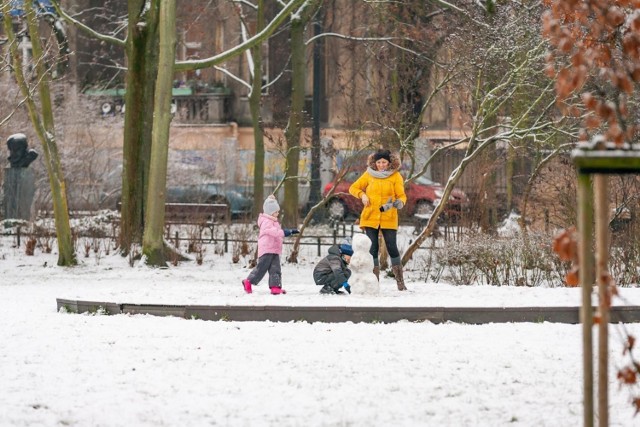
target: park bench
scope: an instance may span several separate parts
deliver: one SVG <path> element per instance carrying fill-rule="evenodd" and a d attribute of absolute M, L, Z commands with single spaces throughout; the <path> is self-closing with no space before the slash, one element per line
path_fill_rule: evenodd
<path fill-rule="evenodd" d="M 165 228 L 167 238 L 171 238 L 171 225 L 194 225 L 199 227 L 199 234 L 201 239 L 202 233 L 207 228 L 210 232 L 210 237 L 213 238 L 215 225 L 219 224 L 223 221 L 230 219 L 230 213 L 229 206 L 224 203 L 165 203 Z M 119 201 L 117 205 L 118 210 L 122 209 Z"/>
<path fill-rule="evenodd" d="M 228 219 L 229 213 L 229 208 L 227 204 L 221 203 L 165 203 L 165 222 L 169 222 L 181 224 L 196 224 L 209 221 L 218 222 L 222 220 Z"/>
<path fill-rule="evenodd" d="M 171 229 L 171 225 L 194 225 L 199 227 L 200 239 L 204 229 L 209 229 L 211 238 L 214 236 L 214 227 L 222 221 L 229 219 L 229 205 L 221 203 L 165 203 L 165 225 L 167 236 L 170 239 Z"/>

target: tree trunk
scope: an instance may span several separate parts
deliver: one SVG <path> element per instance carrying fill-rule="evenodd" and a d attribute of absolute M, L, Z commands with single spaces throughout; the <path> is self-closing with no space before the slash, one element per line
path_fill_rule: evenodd
<path fill-rule="evenodd" d="M 296 227 L 298 222 L 298 182 L 300 151 L 300 140 L 303 122 L 303 113 L 305 93 L 306 65 L 306 60 L 304 38 L 304 30 L 307 20 L 302 18 L 291 21 L 291 35 L 292 87 L 290 116 L 285 135 L 287 145 L 285 181 L 284 186 L 284 200 L 283 204 L 284 216 L 284 224 L 288 227 Z"/>
<path fill-rule="evenodd" d="M 264 192 L 265 149 L 264 142 L 261 112 L 262 90 L 262 51 L 261 44 L 258 44 L 250 50 L 254 65 L 254 70 L 252 82 L 252 90 L 249 99 L 249 104 L 252 120 L 255 150 L 254 155 L 254 174 L 253 190 L 254 197 L 253 212 L 254 218 L 261 212 L 263 200 L 265 199 Z M 256 34 L 264 29 L 264 7 L 263 0 L 258 0 L 257 5 L 257 23 Z"/>
<path fill-rule="evenodd" d="M 609 252 L 609 193 L 608 176 L 604 174 L 595 174 L 594 179 L 594 194 L 595 222 L 596 270 L 595 275 L 598 288 L 600 320 L 598 324 L 598 413 L 599 426 L 608 426 L 609 416 L 608 400 L 609 362 L 608 351 L 610 311 L 611 299 L 610 283 L 611 277 L 608 270 Z"/>
<path fill-rule="evenodd" d="M 508 144 L 506 150 L 505 178 L 506 184 L 506 209 L 507 215 L 512 211 L 514 207 L 513 198 L 513 191 L 514 185 L 513 185 L 515 161 L 516 155 L 514 147 L 510 144 Z"/>
<path fill-rule="evenodd" d="M 121 225 L 120 245 L 124 256 L 128 253 L 132 244 L 141 244 L 143 232 L 149 174 L 149 162 L 151 150 L 151 136 L 154 110 L 148 106 L 153 105 L 158 62 L 158 39 L 157 30 L 158 14 L 157 7 L 153 7 L 144 14 L 145 0 L 131 0 L 128 5 L 128 36 L 126 42 L 126 50 L 128 62 L 128 70 L 126 76 L 126 82 L 123 157 Z"/>
<path fill-rule="evenodd" d="M 42 144 L 52 197 L 55 224 L 58 247 L 58 266 L 74 266 L 77 262 L 74 251 L 69 216 L 64 176 L 60 161 L 55 135 L 55 130 L 49 84 L 50 79 L 46 69 L 46 65 L 38 31 L 38 23 L 31 3 L 25 1 L 24 6 L 26 14 L 28 29 L 32 44 L 33 61 L 36 71 L 41 108 L 40 115 L 30 92 L 24 73 L 10 14 L 10 6 L 7 2 L 2 5 L 2 10 L 5 28 L 9 41 L 11 56 L 17 82 L 25 99 L 32 124 Z"/>
<path fill-rule="evenodd" d="M 152 130 L 152 138 L 150 168 L 147 202 L 147 209 L 145 213 L 145 225 L 143 241 L 143 253 L 149 266 L 166 266 L 164 249 L 163 232 L 165 215 L 166 183 L 169 137 L 171 114 L 170 110 L 172 97 L 173 65 L 175 61 L 176 39 L 175 33 L 176 23 L 176 0 L 155 0 L 160 3 L 159 10 L 159 55 L 154 107 L 154 120 Z"/>

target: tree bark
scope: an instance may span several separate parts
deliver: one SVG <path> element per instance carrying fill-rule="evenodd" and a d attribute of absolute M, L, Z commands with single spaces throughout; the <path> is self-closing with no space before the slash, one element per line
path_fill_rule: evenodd
<path fill-rule="evenodd" d="M 29 34 L 32 42 L 32 51 L 37 79 L 37 86 L 40 99 L 41 112 L 39 112 L 29 89 L 24 73 L 10 14 L 10 4 L 4 2 L 2 8 L 5 30 L 8 36 L 11 56 L 17 82 L 25 99 L 30 118 L 36 132 L 42 144 L 52 197 L 55 224 L 58 247 L 58 266 L 69 266 L 77 264 L 72 239 L 64 175 L 59 156 L 55 135 L 55 129 L 49 84 L 50 78 L 45 65 L 44 54 L 38 31 L 38 22 L 32 5 L 29 1 L 24 3 Z"/>
<path fill-rule="evenodd" d="M 254 65 L 254 70 L 252 82 L 252 90 L 249 99 L 249 105 L 252 118 L 252 123 L 254 134 L 254 143 L 255 147 L 254 158 L 254 183 L 253 181 L 254 195 L 253 214 L 255 218 L 261 212 L 263 200 L 265 199 L 264 190 L 265 152 L 261 111 L 262 97 L 262 44 L 258 44 L 251 49 L 251 54 Z M 257 25 L 256 32 L 259 33 L 263 30 L 265 22 L 264 13 L 264 0 L 258 0 L 257 5 Z"/>
<path fill-rule="evenodd" d="M 172 115 L 170 110 L 172 95 L 173 67 L 175 62 L 176 40 L 175 30 L 176 26 L 176 0 L 155 0 L 159 5 L 159 55 L 154 104 L 154 120 L 152 128 L 152 137 L 149 182 L 147 198 L 147 209 L 145 215 L 145 226 L 143 240 L 143 252 L 147 265 L 156 266 L 165 266 L 166 262 L 164 249 L 163 232 L 165 216 L 166 182 L 170 124 Z"/>
<path fill-rule="evenodd" d="M 154 109 L 150 107 L 154 102 L 158 63 L 158 10 L 159 6 L 158 1 L 150 2 L 148 9 L 146 0 L 128 0 L 128 25 L 127 38 L 124 44 L 128 66 L 126 78 L 124 141 L 123 146 L 123 159 L 121 225 L 120 241 L 123 255 L 128 253 L 132 244 L 142 244 L 145 227 L 151 151 L 151 137 L 154 120 Z M 249 40 L 215 56 L 201 60 L 189 60 L 176 63 L 174 67 L 176 71 L 192 70 L 215 66 L 231 59 L 249 49 L 258 45 L 268 38 L 297 7 L 304 4 L 304 0 L 290 0 L 274 18 L 257 34 Z M 65 20 L 76 26 L 89 35 L 106 43 L 122 44 L 122 40 L 96 32 L 67 14 L 54 2 L 56 9 Z"/>
<path fill-rule="evenodd" d="M 141 244 L 144 228 L 151 150 L 151 138 L 154 108 L 149 108 L 153 103 L 158 62 L 158 36 L 157 32 L 158 18 L 157 4 L 153 1 L 151 9 L 145 12 L 145 0 L 133 0 L 128 2 L 128 34 L 126 42 L 126 49 L 128 64 L 128 70 L 126 75 L 125 116 L 123 155 L 121 226 L 120 245 L 123 255 L 128 254 L 132 244 Z"/>
<path fill-rule="evenodd" d="M 307 20 L 300 18 L 292 21 L 291 26 L 291 41 L 292 81 L 291 106 L 288 125 L 285 131 L 285 138 L 287 143 L 285 180 L 284 187 L 284 200 L 283 204 L 284 218 L 283 222 L 288 227 L 296 227 L 298 222 L 298 177 L 300 153 L 300 140 L 303 122 L 303 113 L 305 93 L 306 67 L 306 53 L 304 41 L 304 31 Z"/>

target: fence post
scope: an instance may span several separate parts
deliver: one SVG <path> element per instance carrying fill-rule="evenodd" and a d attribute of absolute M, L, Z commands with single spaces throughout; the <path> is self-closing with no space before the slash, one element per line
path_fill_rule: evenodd
<path fill-rule="evenodd" d="M 21 244 L 21 226 L 18 226 L 17 229 L 17 247 L 20 248 Z"/>
<path fill-rule="evenodd" d="M 321 239 L 319 236 L 317 239 L 317 254 L 320 258 L 321 254 Z"/>
<path fill-rule="evenodd" d="M 224 234 L 224 252 L 227 253 L 228 253 L 228 235 L 226 231 Z"/>
<path fill-rule="evenodd" d="M 335 245 L 337 242 L 337 232 L 335 228 L 333 231 L 333 244 Z"/>
<path fill-rule="evenodd" d="M 179 233 L 177 230 L 175 233 L 175 245 L 176 249 L 179 249 Z"/>

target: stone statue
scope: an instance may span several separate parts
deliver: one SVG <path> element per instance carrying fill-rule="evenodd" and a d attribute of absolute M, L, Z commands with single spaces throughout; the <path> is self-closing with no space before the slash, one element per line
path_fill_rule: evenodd
<path fill-rule="evenodd" d="M 28 148 L 26 134 L 18 133 L 10 136 L 7 140 L 7 144 L 10 154 L 8 158 L 11 168 L 26 168 L 38 157 L 38 153 L 34 150 Z"/>

